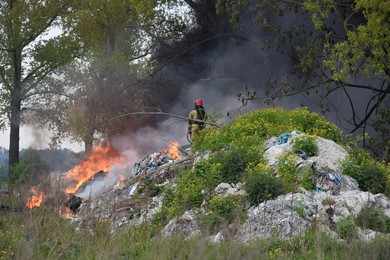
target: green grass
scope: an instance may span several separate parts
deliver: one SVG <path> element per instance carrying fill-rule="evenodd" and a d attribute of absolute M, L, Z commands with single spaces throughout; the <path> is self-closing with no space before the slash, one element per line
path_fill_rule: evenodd
<path fill-rule="evenodd" d="M 124 228 L 114 233 L 110 233 L 110 221 L 92 222 L 78 230 L 67 220 L 60 217 L 56 213 L 43 208 L 18 212 L 0 212 L 0 259 L 20 259 L 30 255 L 34 259 L 277 259 L 313 259 L 317 258 L 326 259 L 390 259 L 390 239 L 385 237 L 377 239 L 369 243 L 364 243 L 356 239 L 345 242 L 339 242 L 320 232 L 310 231 L 303 235 L 285 241 L 275 238 L 254 240 L 244 244 L 238 243 L 232 240 L 215 243 L 210 243 L 204 237 L 185 239 L 179 235 L 171 238 L 163 238 L 159 236 L 158 228 L 154 227 Z"/>

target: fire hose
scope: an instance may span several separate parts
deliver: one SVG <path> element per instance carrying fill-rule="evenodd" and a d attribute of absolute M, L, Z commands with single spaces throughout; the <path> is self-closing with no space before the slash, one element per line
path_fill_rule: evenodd
<path fill-rule="evenodd" d="M 191 133 L 192 135 L 191 131 L 188 131 L 187 134 L 187 139 L 190 144 L 192 144 L 191 137 Z"/>

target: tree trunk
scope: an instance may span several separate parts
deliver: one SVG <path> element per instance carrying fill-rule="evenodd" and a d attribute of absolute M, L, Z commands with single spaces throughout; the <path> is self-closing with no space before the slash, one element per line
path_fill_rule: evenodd
<path fill-rule="evenodd" d="M 91 153 L 93 149 L 94 135 L 94 130 L 89 130 L 91 131 L 88 131 L 87 135 L 85 135 L 83 139 L 84 143 L 85 151 L 85 155 L 87 156 Z"/>
<path fill-rule="evenodd" d="M 85 155 L 89 155 L 92 151 L 93 146 L 93 142 L 91 141 L 84 141 L 85 153 Z"/>
<path fill-rule="evenodd" d="M 19 149 L 20 129 L 21 107 L 21 55 L 21 51 L 17 50 L 12 53 L 13 64 L 14 68 L 13 85 L 13 89 L 11 93 L 11 116 L 10 120 L 11 124 L 10 129 L 9 159 L 9 192 L 12 194 L 15 178 L 15 173 L 12 172 L 12 167 L 18 163 L 19 163 Z"/>
<path fill-rule="evenodd" d="M 115 31 L 112 29 L 107 29 L 107 51 L 108 57 L 111 57 L 115 50 Z"/>

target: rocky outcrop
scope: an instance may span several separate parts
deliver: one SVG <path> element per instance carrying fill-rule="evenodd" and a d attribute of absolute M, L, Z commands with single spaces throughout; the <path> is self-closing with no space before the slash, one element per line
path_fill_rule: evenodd
<path fill-rule="evenodd" d="M 264 238 L 274 236 L 284 239 L 292 237 L 306 231 L 313 225 L 323 225 L 328 227 L 328 231 L 334 229 L 334 225 L 338 222 L 345 216 L 352 215 L 356 218 L 364 209 L 376 208 L 383 212 L 386 216 L 390 217 L 389 213 L 390 207 L 390 200 L 382 194 L 374 194 L 357 190 L 351 190 L 349 191 L 341 192 L 337 195 L 332 195 L 331 192 L 324 192 L 316 193 L 312 192 L 289 194 L 280 196 L 274 200 L 267 201 L 262 203 L 256 207 L 251 208 L 248 213 L 248 219 L 243 225 L 236 237 L 239 241 L 246 242 L 252 239 L 259 238 Z M 358 235 L 367 240 L 375 237 L 377 232 L 361 230 Z"/>
<path fill-rule="evenodd" d="M 201 232 L 197 221 L 196 220 L 196 216 L 195 212 L 191 211 L 186 211 L 182 216 L 173 218 L 163 229 L 161 232 L 162 236 L 167 237 L 177 235 L 182 235 L 186 237 L 186 238 L 190 238 L 201 234 Z"/>
<path fill-rule="evenodd" d="M 231 195 L 239 195 L 243 196 L 246 195 L 245 189 L 244 191 L 242 188 L 242 184 L 240 183 L 234 184 L 222 183 L 221 183 L 215 188 L 214 193 L 215 191 L 215 196 L 220 197 L 225 197 Z"/>
<path fill-rule="evenodd" d="M 316 156 L 308 158 L 311 162 L 324 168 L 327 168 L 334 171 L 340 171 L 340 162 L 345 158 L 348 153 L 343 147 L 330 140 L 319 137 L 316 137 L 315 142 L 318 148 L 318 152 Z M 268 141 L 269 145 L 264 154 L 264 156 L 267 161 L 269 165 L 277 165 L 278 160 L 280 156 L 284 153 L 292 150 L 292 140 L 302 134 L 295 134 L 288 139 L 286 143 L 279 144 L 274 141 Z M 300 158 L 300 162 L 305 160 L 301 159 Z M 270 140 L 277 140 L 274 138 Z"/>
<path fill-rule="evenodd" d="M 249 217 L 239 230 L 236 239 L 242 242 L 246 242 L 253 239 L 260 238 L 266 238 L 274 236 L 286 239 L 306 231 L 311 226 L 311 222 L 299 216 L 296 212 L 292 210 L 292 205 L 290 201 L 283 199 L 265 201 L 258 206 L 250 209 L 248 213 Z"/>

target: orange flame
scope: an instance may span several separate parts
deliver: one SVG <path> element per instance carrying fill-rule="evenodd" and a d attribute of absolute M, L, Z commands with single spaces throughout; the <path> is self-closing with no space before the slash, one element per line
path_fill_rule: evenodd
<path fill-rule="evenodd" d="M 119 180 L 114 187 L 117 187 L 121 185 L 125 184 L 125 182 L 126 178 L 121 174 L 120 175 Z"/>
<path fill-rule="evenodd" d="M 178 159 L 176 158 L 180 157 L 180 152 L 178 148 L 179 147 L 179 143 L 177 142 L 170 142 L 169 152 L 173 160 L 174 159 Z"/>
<path fill-rule="evenodd" d="M 59 215 L 64 217 L 65 218 L 69 219 L 76 216 L 76 215 L 72 210 L 68 208 L 63 205 L 59 208 Z"/>
<path fill-rule="evenodd" d="M 66 193 L 70 194 L 74 194 L 82 184 L 86 182 L 98 172 L 103 171 L 107 172 L 111 170 L 116 164 L 123 166 L 125 158 L 120 155 L 120 153 L 109 144 L 105 146 L 101 146 L 94 147 L 94 150 L 85 161 L 78 165 L 67 173 L 65 177 L 73 179 L 76 183 L 74 185 L 66 189 Z"/>
<path fill-rule="evenodd" d="M 42 192 L 40 192 L 38 196 L 36 195 L 32 195 L 30 199 L 27 201 L 26 206 L 29 208 L 35 207 L 39 207 L 40 206 L 42 202 L 44 197 L 44 193 Z M 32 187 L 31 187 L 29 191 L 32 193 L 36 193 L 36 187 L 34 186 Z"/>

